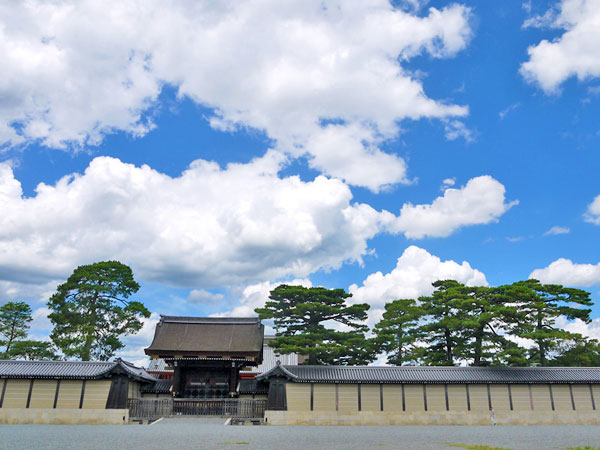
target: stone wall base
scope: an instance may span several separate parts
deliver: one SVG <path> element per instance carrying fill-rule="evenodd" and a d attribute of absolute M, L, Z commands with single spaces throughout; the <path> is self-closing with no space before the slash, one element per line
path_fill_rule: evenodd
<path fill-rule="evenodd" d="M 129 417 L 129 411 L 126 409 L 35 409 L 13 408 L 0 408 L 0 424 L 66 424 L 70 425 L 89 424 L 116 425 L 127 424 Z"/>
<path fill-rule="evenodd" d="M 344 412 L 324 412 L 276 411 L 265 411 L 266 423 L 270 425 L 321 425 L 325 426 L 340 425 L 368 425 L 372 426 L 395 425 L 491 425 L 490 416 L 486 413 L 461 412 L 401 413 L 361 411 L 352 413 Z M 530 411 L 526 412 L 496 412 L 496 421 L 498 425 L 600 425 L 600 411 L 579 412 L 581 411 L 563 412 Z"/>

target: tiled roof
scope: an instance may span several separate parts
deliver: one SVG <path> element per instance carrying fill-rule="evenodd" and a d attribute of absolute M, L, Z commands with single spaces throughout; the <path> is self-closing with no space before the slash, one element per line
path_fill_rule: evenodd
<path fill-rule="evenodd" d="M 258 374 L 266 372 L 274 367 L 279 360 L 284 365 L 297 365 L 299 361 L 298 359 L 298 355 L 294 353 L 290 354 L 279 354 L 275 353 L 275 349 L 269 346 L 268 343 L 269 337 L 265 336 L 265 342 L 263 346 L 263 362 L 256 367 L 252 367 L 248 370 L 244 370 L 243 373 L 251 373 Z M 171 373 L 173 372 L 172 368 L 169 368 L 166 362 L 163 358 L 155 358 L 150 360 L 150 361 L 147 371 L 152 372 L 166 372 Z"/>
<path fill-rule="evenodd" d="M 296 353 L 288 354 L 282 354 L 276 353 L 275 349 L 271 347 L 265 341 L 265 345 L 263 347 L 263 360 L 261 364 L 257 367 L 253 367 L 250 371 L 252 373 L 262 373 L 266 372 L 276 366 L 277 361 L 279 361 L 284 365 L 297 365 L 299 361 L 298 360 L 298 356 Z"/>
<path fill-rule="evenodd" d="M 166 316 L 161 316 L 160 322 L 156 325 L 154 338 L 150 346 L 145 351 L 148 355 L 161 357 L 176 356 L 197 356 L 201 355 L 205 357 L 225 355 L 248 356 L 259 358 L 262 352 L 264 327 L 258 318 L 213 318 Z"/>
<path fill-rule="evenodd" d="M 135 378 L 138 378 L 146 381 L 150 381 L 155 382 L 156 378 L 149 374 L 147 372 L 144 368 L 141 368 L 119 358 L 115 362 L 120 364 L 121 368 L 125 369 L 127 373 Z"/>
<path fill-rule="evenodd" d="M 262 381 L 273 376 L 282 376 L 297 382 L 336 383 L 483 383 L 600 383 L 600 368 L 522 368 L 500 367 L 415 367 L 411 366 L 393 367 L 363 366 L 319 366 L 297 365 L 279 365 L 256 378 Z"/>
<path fill-rule="evenodd" d="M 168 368 L 167 369 L 167 364 L 165 360 L 161 358 L 153 358 L 155 359 L 151 359 L 148 367 L 147 371 L 152 372 L 173 372 L 173 370 Z"/>
<path fill-rule="evenodd" d="M 242 318 L 226 317 L 200 317 L 178 316 L 169 316 L 161 315 L 161 321 L 166 322 L 201 324 L 261 324 L 260 319 L 257 317 Z"/>
<path fill-rule="evenodd" d="M 101 378 L 110 375 L 110 373 L 119 368 L 135 379 L 146 381 L 155 381 L 155 378 L 150 375 L 142 368 L 137 367 L 130 363 L 119 359 L 112 362 L 66 361 L 28 361 L 0 360 L 0 378 L 42 378 L 65 379 L 92 379 Z"/>
<path fill-rule="evenodd" d="M 239 394 L 268 394 L 269 386 L 267 382 L 258 381 L 254 379 L 255 380 L 249 380 L 243 379 L 239 381 Z"/>
<path fill-rule="evenodd" d="M 144 393 L 164 393 L 171 394 L 172 380 L 170 379 L 167 380 L 157 380 L 152 384 L 144 386 L 140 389 Z"/>

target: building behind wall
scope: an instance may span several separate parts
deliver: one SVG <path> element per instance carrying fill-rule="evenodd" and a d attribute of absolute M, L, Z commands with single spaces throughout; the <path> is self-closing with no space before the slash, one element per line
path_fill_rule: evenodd
<path fill-rule="evenodd" d="M 483 367 L 364 367 L 342 366 L 290 366 L 280 365 L 258 377 L 259 381 L 270 382 L 266 417 L 271 424 L 308 425 L 490 425 L 490 408 L 494 409 L 496 420 L 499 424 L 512 425 L 545 424 L 600 424 L 600 368 L 517 368 Z"/>
<path fill-rule="evenodd" d="M 161 358 L 165 363 L 167 368 L 173 370 L 171 393 L 175 398 L 221 398 L 238 396 L 239 370 L 244 367 L 258 366 L 263 360 L 263 349 L 264 327 L 258 318 L 211 318 L 168 316 L 162 316 L 156 327 L 153 342 L 144 352 L 152 358 Z"/>

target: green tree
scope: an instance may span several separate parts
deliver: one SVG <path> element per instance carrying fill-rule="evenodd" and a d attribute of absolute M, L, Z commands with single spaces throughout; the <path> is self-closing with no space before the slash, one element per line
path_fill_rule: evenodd
<path fill-rule="evenodd" d="M 575 339 L 570 341 L 566 341 L 559 344 L 555 350 L 556 356 L 548 361 L 548 366 L 555 366 L 596 367 L 600 367 L 600 342 L 592 339 Z"/>
<path fill-rule="evenodd" d="M 419 301 L 427 316 L 427 322 L 420 328 L 424 333 L 423 341 L 428 345 L 423 360 L 426 364 L 437 365 L 453 365 L 460 359 L 466 359 L 465 346 L 467 337 L 464 331 L 464 322 L 468 319 L 463 303 L 468 300 L 463 284 L 453 280 L 440 280 L 432 283 L 436 289 L 431 296 L 420 297 Z"/>
<path fill-rule="evenodd" d="M 367 317 L 368 304 L 346 305 L 346 299 L 352 296 L 341 289 L 328 289 L 321 287 L 306 288 L 301 286 L 280 285 L 270 293 L 270 301 L 266 302 L 265 307 L 255 309 L 261 319 L 273 319 L 277 337 L 269 344 L 284 354 L 295 353 L 308 356 L 308 364 L 364 364 L 371 361 L 375 358 L 364 335 L 369 328 L 362 323 Z M 327 328 L 323 323 L 329 321 L 334 321 L 346 326 L 350 331 L 338 331 Z"/>
<path fill-rule="evenodd" d="M 386 304 L 382 319 L 375 325 L 374 330 L 375 337 L 373 341 L 377 353 L 387 352 L 387 363 L 400 366 L 406 363 L 418 363 L 423 356 L 424 348 L 418 342 L 423 339 L 425 334 L 421 327 L 420 322 L 426 311 L 412 299 L 398 299 Z"/>
<path fill-rule="evenodd" d="M 150 316 L 150 312 L 139 302 L 126 300 L 139 289 L 139 285 L 134 279 L 131 268 L 117 261 L 107 261 L 77 267 L 65 283 L 57 287 L 57 292 L 47 301 L 52 313 L 48 316 L 55 327 L 50 336 L 55 345 L 68 357 L 77 357 L 84 361 L 93 360 L 107 360 L 119 349 L 124 346 L 119 337 L 135 333 L 140 330 L 143 324 L 141 318 Z"/>
<path fill-rule="evenodd" d="M 51 342 L 29 340 L 15 341 L 8 355 L 8 359 L 44 360 L 55 360 L 59 359 L 55 349 Z"/>
<path fill-rule="evenodd" d="M 548 365 L 548 355 L 552 350 L 565 341 L 581 339 L 580 335 L 569 332 L 556 326 L 556 321 L 561 315 L 570 320 L 579 319 L 589 324 L 591 309 L 575 307 L 571 305 L 593 306 L 589 293 L 583 290 L 564 287 L 560 285 L 545 285 L 536 280 L 531 280 L 521 281 L 500 288 L 504 294 L 509 296 L 511 301 L 517 308 L 519 313 L 517 319 L 510 328 L 510 333 L 521 338 L 530 339 L 536 343 L 530 356 L 531 363 L 538 364 L 542 366 Z"/>
<path fill-rule="evenodd" d="M 502 291 L 496 288 L 483 286 L 468 287 L 460 284 L 456 289 L 462 292 L 456 303 L 457 308 L 464 312 L 464 318 L 462 324 L 465 356 L 469 359 L 474 366 L 496 365 L 508 363 L 512 365 L 518 361 L 525 361 L 519 357 L 524 354 L 517 346 L 506 339 L 505 335 L 511 324 L 515 324 L 518 319 L 518 309 Z"/>
<path fill-rule="evenodd" d="M 27 332 L 29 328 L 29 324 L 32 320 L 32 311 L 30 307 L 27 303 L 20 301 L 15 302 L 9 302 L 0 307 L 0 345 L 4 346 L 4 359 L 8 358 L 14 343 L 20 339 L 27 337 Z"/>

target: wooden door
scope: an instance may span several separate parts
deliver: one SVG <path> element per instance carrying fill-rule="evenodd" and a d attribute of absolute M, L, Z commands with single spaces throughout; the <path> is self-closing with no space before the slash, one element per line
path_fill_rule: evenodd
<path fill-rule="evenodd" d="M 286 393 L 286 388 L 285 390 L 286 383 L 284 379 L 279 379 L 278 378 L 269 380 L 269 388 L 267 410 L 287 410 Z"/>
<path fill-rule="evenodd" d="M 123 376 L 117 376 L 112 379 L 112 382 L 107 401 L 106 409 L 127 409 L 128 387 L 129 381 L 127 377 Z"/>

